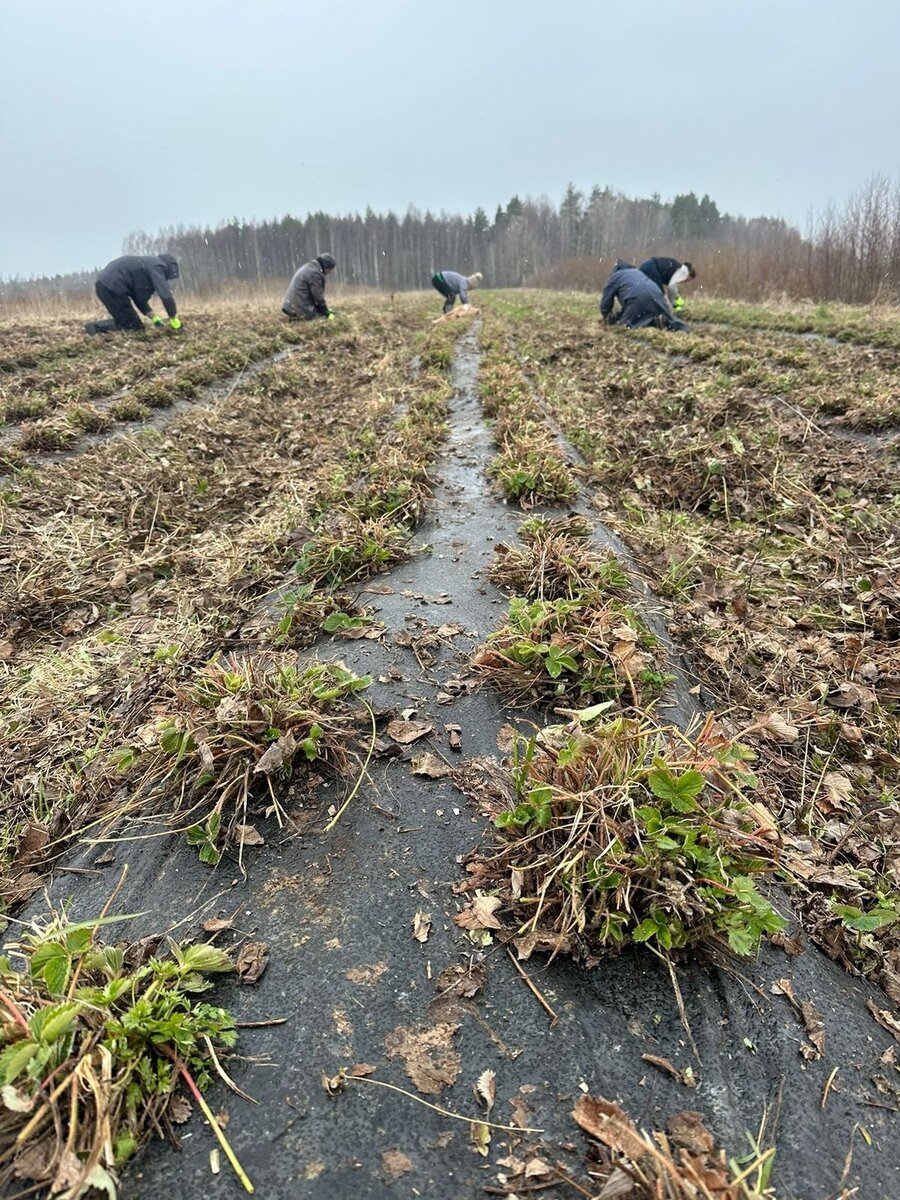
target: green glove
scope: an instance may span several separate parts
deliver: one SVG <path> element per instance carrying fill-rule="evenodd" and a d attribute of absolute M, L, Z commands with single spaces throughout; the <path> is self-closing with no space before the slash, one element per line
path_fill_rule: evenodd
<path fill-rule="evenodd" d="M 152 324 L 158 328 L 162 328 L 164 324 L 163 320 L 158 314 L 151 317 Z"/>
<path fill-rule="evenodd" d="M 182 322 L 179 317 L 176 316 L 171 318 L 170 325 L 173 330 L 178 330 L 182 328 Z"/>
<path fill-rule="evenodd" d="M 335 319 L 335 314 L 331 311 L 329 311 L 329 312 L 326 319 L 331 320 Z"/>
<path fill-rule="evenodd" d="M 674 302 L 673 307 L 674 311 L 679 312 L 684 309 L 685 305 L 684 299 L 679 295 Z"/>

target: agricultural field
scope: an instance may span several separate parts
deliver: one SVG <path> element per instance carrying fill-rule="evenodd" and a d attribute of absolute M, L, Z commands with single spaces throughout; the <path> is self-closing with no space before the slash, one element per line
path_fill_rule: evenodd
<path fill-rule="evenodd" d="M 0 894 L 8 921 L 0 978 L 0 1194 L 156 1198 L 177 1174 L 181 1196 L 529 1196 L 699 1200 L 887 1200 L 900 1194 L 895 1128 L 900 1082 L 900 316 L 854 308 L 690 302 L 690 335 L 604 328 L 592 297 L 506 290 L 482 294 L 476 316 L 434 325 L 435 297 L 349 298 L 333 323 L 287 324 L 260 305 L 200 307 L 182 332 L 88 338 L 60 318 L 0 325 Z"/>

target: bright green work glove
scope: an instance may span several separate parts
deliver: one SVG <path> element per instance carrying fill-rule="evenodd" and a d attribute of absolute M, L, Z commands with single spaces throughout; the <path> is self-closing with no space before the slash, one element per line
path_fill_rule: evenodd
<path fill-rule="evenodd" d="M 331 320 L 335 319 L 335 314 L 331 311 L 330 310 L 327 316 L 327 320 Z"/>
<path fill-rule="evenodd" d="M 164 324 L 163 319 L 157 314 L 151 316 L 151 320 L 152 324 L 158 328 L 162 328 Z"/>
<path fill-rule="evenodd" d="M 176 316 L 171 318 L 170 327 L 174 330 L 180 330 L 182 327 L 182 322 L 179 317 Z"/>
<path fill-rule="evenodd" d="M 685 303 L 684 299 L 679 295 L 674 302 L 673 307 L 674 311 L 677 313 L 681 311 L 685 308 Z"/>

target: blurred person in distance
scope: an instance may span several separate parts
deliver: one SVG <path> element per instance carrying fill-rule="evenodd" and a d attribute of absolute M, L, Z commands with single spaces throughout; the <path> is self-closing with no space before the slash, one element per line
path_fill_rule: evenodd
<path fill-rule="evenodd" d="M 654 326 L 675 331 L 688 331 L 687 324 L 674 315 L 660 287 L 641 270 L 622 260 L 618 260 L 606 284 L 600 300 L 600 313 L 606 324 L 616 324 L 631 328 Z M 613 309 L 616 299 L 621 307 L 615 315 Z"/>
<path fill-rule="evenodd" d="M 290 319 L 295 320 L 334 319 L 334 314 L 325 300 L 325 279 L 335 268 L 335 258 L 329 253 L 322 253 L 296 271 L 290 283 L 282 302 L 282 312 Z"/>
<path fill-rule="evenodd" d="M 676 314 L 682 312 L 685 307 L 684 299 L 679 295 L 678 286 L 682 283 L 696 278 L 696 272 L 692 263 L 688 261 L 682 262 L 676 258 L 662 256 L 649 258 L 641 263 L 638 269 L 659 286 Z"/>
<path fill-rule="evenodd" d="M 436 271 L 432 277 L 432 286 L 444 297 L 443 314 L 448 314 L 453 308 L 458 296 L 463 308 L 467 308 L 469 303 L 468 293 L 470 289 L 475 289 L 481 284 L 483 277 L 482 272 L 477 272 L 470 276 L 465 276 L 453 271 Z"/>
<path fill-rule="evenodd" d="M 173 330 L 179 330 L 182 326 L 169 282 L 179 277 L 179 267 L 176 259 L 172 254 L 164 253 L 156 256 L 142 256 L 126 255 L 113 260 L 102 270 L 95 284 L 95 294 L 110 314 L 111 319 L 85 323 L 85 332 L 92 334 L 126 330 L 144 330 L 141 314 L 146 317 L 159 329 L 165 325 L 164 319 L 149 308 L 149 299 L 155 293 L 162 302 Z"/>

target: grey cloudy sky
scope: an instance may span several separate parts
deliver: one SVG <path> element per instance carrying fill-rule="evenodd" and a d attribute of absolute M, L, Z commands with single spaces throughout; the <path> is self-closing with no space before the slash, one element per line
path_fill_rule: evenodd
<path fill-rule="evenodd" d="M 102 264 L 119 252 L 129 230 L 321 209 L 341 212 L 372 208 L 492 209 L 515 193 L 560 197 L 569 179 L 583 187 L 597 181 L 636 194 L 707 191 L 729 212 L 777 214 L 802 223 L 810 206 L 844 198 L 875 171 L 897 172 L 900 95 L 895 76 L 900 30 L 900 5 L 894 0 L 561 0 L 191 0 L 127 3 L 117 0 L 0 0 L 0 276 L 62 272 Z"/>

